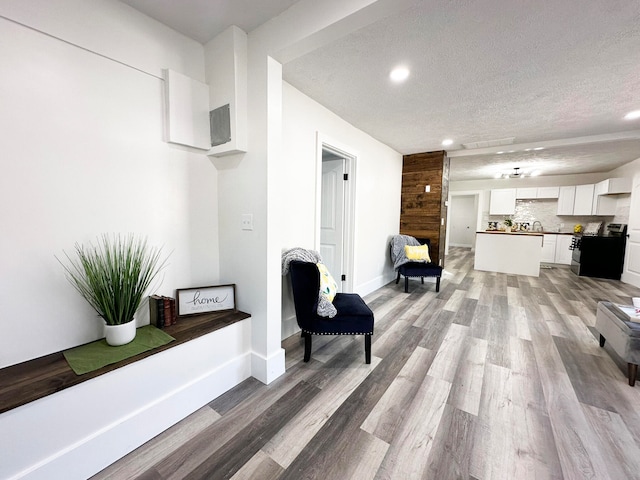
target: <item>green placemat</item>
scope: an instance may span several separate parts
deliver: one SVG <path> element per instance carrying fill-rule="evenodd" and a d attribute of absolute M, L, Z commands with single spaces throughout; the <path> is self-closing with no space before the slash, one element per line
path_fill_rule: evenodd
<path fill-rule="evenodd" d="M 165 345 L 175 340 L 175 339 L 161 330 L 151 325 L 147 325 L 137 329 L 135 339 L 128 344 L 116 347 L 108 345 L 104 339 L 64 351 L 63 354 L 70 366 L 77 375 L 81 375 L 134 356 L 157 347 Z"/>

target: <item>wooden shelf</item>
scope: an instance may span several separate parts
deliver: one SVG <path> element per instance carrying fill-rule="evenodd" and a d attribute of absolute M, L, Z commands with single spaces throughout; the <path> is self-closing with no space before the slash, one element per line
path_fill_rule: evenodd
<path fill-rule="evenodd" d="M 247 313 L 236 311 L 226 311 L 187 317 L 179 318 L 177 324 L 163 329 L 176 340 L 168 344 L 104 367 L 98 370 L 81 375 L 76 375 L 68 364 L 61 351 L 8 367 L 0 369 L 0 413 L 4 412 L 91 379 L 147 357 L 189 341 L 250 317 Z"/>

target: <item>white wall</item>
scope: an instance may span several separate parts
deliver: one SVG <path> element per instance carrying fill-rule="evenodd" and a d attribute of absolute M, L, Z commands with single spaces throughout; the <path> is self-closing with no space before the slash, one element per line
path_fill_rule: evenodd
<path fill-rule="evenodd" d="M 146 235 L 152 245 L 162 246 L 170 258 L 157 294 L 173 295 L 176 288 L 219 283 L 218 171 L 210 159 L 198 151 L 164 143 L 162 68 L 169 68 L 201 81 L 205 71 L 203 46 L 114 0 L 27 0 L 0 3 L 0 38 L 0 49 L 1 137 L 3 173 L 0 177 L 3 231 L 0 237 L 0 368 L 94 340 L 103 336 L 100 320 L 69 284 L 54 256 L 73 251 L 74 243 L 91 241 L 104 232 Z M 248 320 L 0 415 L 0 450 L 8 453 L 3 458 L 0 477 L 27 474 L 32 478 L 84 478 L 146 441 L 251 374 L 251 324 Z M 176 367 L 169 376 L 145 374 L 166 359 Z M 112 403 L 113 388 L 120 386 L 123 398 Z M 138 324 L 148 323 L 147 309 L 141 309 Z M 70 423 L 61 428 L 60 418 Z"/>
<path fill-rule="evenodd" d="M 282 282 L 280 267 L 282 246 L 281 231 L 288 222 L 289 215 L 284 207 L 290 203 L 282 184 L 283 161 L 282 82 L 282 69 L 280 61 L 288 61 L 367 24 L 393 13 L 393 8 L 398 6 L 397 0 L 328 0 L 324 2 L 303 0 L 248 34 L 248 148 L 246 154 L 232 156 L 218 161 L 220 175 L 219 182 L 220 198 L 225 200 L 220 215 L 221 278 L 233 276 L 242 287 L 240 304 L 252 315 L 252 375 L 268 384 L 284 372 L 284 352 L 281 347 L 282 317 Z M 240 224 L 242 214 L 253 214 L 253 231 L 241 231 Z M 375 227 L 371 226 L 359 233 L 365 235 Z M 362 272 L 366 279 L 370 272 Z"/>
<path fill-rule="evenodd" d="M 356 167 L 355 258 L 354 292 L 365 295 L 391 281 L 395 277 L 388 255 L 388 244 L 391 236 L 399 232 L 402 167 L 402 155 L 351 125 L 289 84 L 283 83 L 283 163 L 280 177 L 283 207 L 286 213 L 286 220 L 281 227 L 281 246 L 283 250 L 294 247 L 315 248 L 317 231 L 316 214 L 317 157 L 317 133 L 357 153 Z M 288 277 L 283 280 L 284 297 L 283 306 L 283 319 L 288 328 L 283 328 L 283 338 L 292 333 L 290 326 L 291 319 L 294 314 L 289 286 L 290 281 Z"/>
<path fill-rule="evenodd" d="M 217 171 L 207 157 L 163 142 L 162 79 L 136 69 L 140 66 L 149 67 L 146 46 L 152 42 L 156 48 L 162 43 L 168 56 L 203 57 L 202 46 L 192 41 L 175 42 L 176 33 L 156 23 L 153 37 L 125 47 L 127 66 L 5 19 L 0 19 L 0 36 L 11 41 L 0 42 L 2 107 L 0 111 L 4 171 L 0 179 L 0 200 L 3 206 L 3 233 L 0 237 L 0 312 L 4 333 L 0 338 L 0 368 L 100 338 L 102 334 L 101 322 L 65 279 L 61 267 L 54 257 L 73 250 L 74 243 L 91 241 L 104 232 L 136 233 L 148 237 L 150 244 L 161 246 L 170 258 L 159 293 L 172 295 L 175 288 L 214 283 L 218 280 Z M 103 21 L 100 39 L 112 52 L 131 27 L 150 32 L 148 17 L 127 14 L 125 23 L 120 9 L 110 17 L 115 2 L 95 2 L 91 11 Z M 61 23 L 79 2 L 48 2 L 50 17 L 36 16 L 38 28 L 46 30 L 48 18 L 56 35 L 65 33 Z M 17 6 L 38 5 L 44 7 L 44 2 L 4 2 L 0 13 L 10 18 L 15 11 L 22 23 L 30 21 Z M 83 46 L 83 33 L 90 37 L 89 49 L 100 45 L 97 38 L 89 32 L 78 32 L 72 15 L 68 20 L 70 37 Z M 138 324 L 148 322 L 147 309 L 141 309 Z M 200 77 L 203 66 L 184 73 Z M 110 7 L 98 12 L 100 4 Z"/>
<path fill-rule="evenodd" d="M 162 69 L 166 68 L 182 73 L 204 82 L 204 67 L 202 46 L 198 43 L 148 17 L 118 0 L 3 0 L 0 4 L 0 15 L 75 45 L 79 45 L 87 49 L 136 68 L 151 75 L 162 78 Z"/>
<path fill-rule="evenodd" d="M 473 247 L 475 241 L 475 237 L 477 218 L 477 195 L 454 195 L 451 196 L 449 211 L 449 224 L 447 230 L 449 237 L 448 245 L 452 246 L 467 247 Z"/>

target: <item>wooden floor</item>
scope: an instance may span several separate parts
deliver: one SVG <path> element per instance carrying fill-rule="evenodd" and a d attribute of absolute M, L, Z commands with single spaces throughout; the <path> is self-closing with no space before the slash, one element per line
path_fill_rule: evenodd
<path fill-rule="evenodd" d="M 593 328 L 598 300 L 626 303 L 640 291 L 621 282 L 577 277 L 565 266 L 542 270 L 539 278 L 473 271 L 473 254 L 467 249 L 451 249 L 439 294 L 434 291 L 434 284 L 410 281 L 410 294 L 403 293 L 403 282 L 390 284 L 364 298 L 374 311 L 376 321 L 372 365 L 365 365 L 363 337 L 315 337 L 311 362 L 302 363 L 303 345 L 297 335 L 285 341 L 287 373 L 267 387 L 254 379 L 247 380 L 94 477 L 98 479 L 339 479 L 536 479 L 640 479 L 640 384 L 631 388 L 625 379 L 626 366 L 599 347 Z"/>

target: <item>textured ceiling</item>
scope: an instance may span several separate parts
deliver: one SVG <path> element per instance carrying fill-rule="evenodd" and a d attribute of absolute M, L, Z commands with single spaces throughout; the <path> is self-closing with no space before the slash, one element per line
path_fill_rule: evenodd
<path fill-rule="evenodd" d="M 521 172 L 530 172 L 538 170 L 543 174 L 564 175 L 569 175 L 585 173 L 607 172 L 628 162 L 640 157 L 640 139 L 582 145 L 560 146 L 540 151 L 519 152 L 498 154 L 494 153 L 455 157 L 451 157 L 451 178 L 457 181 L 493 178 L 498 173 L 512 172 L 515 167 L 519 167 Z"/>
<path fill-rule="evenodd" d="M 451 180 L 492 177 L 498 165 L 523 166 L 534 158 L 544 175 L 568 174 L 607 171 L 640 157 L 640 120 L 629 122 L 622 119 L 628 111 L 640 109 L 640 2 L 636 0 L 511 0 L 422 0 L 405 10 L 339 38 L 282 66 L 284 79 L 358 128 L 404 154 L 440 150 L 442 139 L 452 138 L 455 144 L 446 148 L 452 157 Z M 295 2 L 289 1 L 212 1 L 126 0 L 131 5 L 198 40 L 207 39 L 233 23 L 248 31 Z M 463 150 L 462 144 L 495 140 L 513 136 L 515 153 L 496 155 L 498 149 Z M 400 85 L 390 83 L 387 73 L 400 63 L 412 70 L 408 80 Z M 523 148 L 544 145 L 535 157 Z M 608 142 L 576 138 L 609 136 Z M 204 11 L 205 5 L 218 5 L 214 13 Z M 244 25 L 237 16 L 248 19 Z"/>

